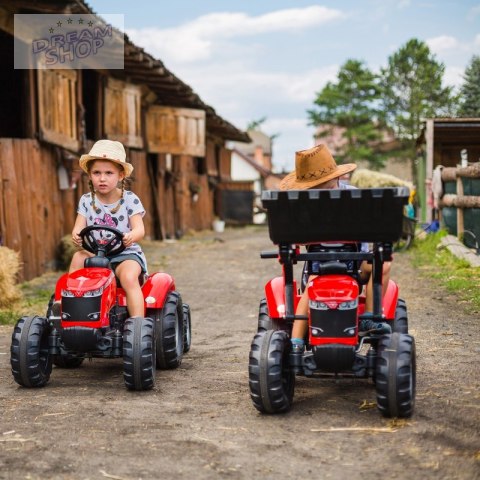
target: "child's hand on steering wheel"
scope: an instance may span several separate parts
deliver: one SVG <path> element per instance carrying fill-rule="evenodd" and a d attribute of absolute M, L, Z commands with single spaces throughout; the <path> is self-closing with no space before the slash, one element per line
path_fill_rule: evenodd
<path fill-rule="evenodd" d="M 123 234 L 123 244 L 127 247 L 131 246 L 134 242 L 133 240 L 133 236 L 131 232 L 130 232 Z"/>
<path fill-rule="evenodd" d="M 72 241 L 75 247 L 80 248 L 82 248 L 82 238 L 75 232 L 73 232 L 72 235 Z"/>

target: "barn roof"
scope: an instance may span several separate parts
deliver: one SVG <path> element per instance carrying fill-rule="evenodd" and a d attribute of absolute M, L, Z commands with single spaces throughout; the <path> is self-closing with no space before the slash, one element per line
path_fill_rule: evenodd
<path fill-rule="evenodd" d="M 251 142 L 248 134 L 240 130 L 220 116 L 216 112 L 211 106 L 206 104 L 193 89 L 170 71 L 160 60 L 155 58 L 140 47 L 134 44 L 124 32 L 118 32 L 124 36 L 125 44 L 124 67 L 123 74 L 134 82 L 145 84 L 162 100 L 162 105 L 187 108 L 199 109 L 206 112 L 206 127 L 208 132 L 223 139 L 244 142 Z M 89 14 L 98 15 L 84 0 L 18 0 L 14 2 L 4 0 L 0 0 L 0 6 L 13 13 L 53 13 Z"/>

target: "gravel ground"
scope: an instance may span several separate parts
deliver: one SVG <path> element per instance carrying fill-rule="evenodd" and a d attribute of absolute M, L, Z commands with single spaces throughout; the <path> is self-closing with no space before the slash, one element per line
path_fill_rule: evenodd
<path fill-rule="evenodd" d="M 293 409 L 282 415 L 262 415 L 254 409 L 248 393 L 248 356 L 264 283 L 281 272 L 276 260 L 260 260 L 259 251 L 272 248 L 265 227 L 251 227 L 243 229 L 228 229 L 223 233 L 203 232 L 176 242 L 145 242 L 144 246 L 151 271 L 164 270 L 174 275 L 178 289 L 192 310 L 192 347 L 177 370 L 157 370 L 155 390 L 146 392 L 129 392 L 124 387 L 121 360 L 93 359 L 74 371 L 54 368 L 47 387 L 31 390 L 17 386 L 12 377 L 8 358 L 12 326 L 0 326 L 0 479 L 201 479 L 232 478 L 297 479 L 301 477 L 348 479 L 358 475 L 371 479 L 480 479 L 480 394 L 478 317 L 464 314 L 461 304 L 411 267 L 408 254 L 396 255 L 392 273 L 408 306 L 410 331 L 415 336 L 417 349 L 417 398 L 415 415 L 407 421 L 393 421 L 383 418 L 375 407 L 375 388 L 369 381 L 359 379 L 325 380 L 298 377 Z M 45 276 L 46 288 L 52 288 L 55 276 Z"/>

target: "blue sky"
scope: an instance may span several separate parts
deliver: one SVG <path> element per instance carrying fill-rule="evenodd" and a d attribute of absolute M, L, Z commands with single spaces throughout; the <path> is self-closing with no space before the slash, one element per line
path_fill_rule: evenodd
<path fill-rule="evenodd" d="M 473 55 L 480 55 L 480 0 L 327 0 L 318 2 L 305 0 L 187 0 L 165 1 L 89 0 L 89 4 L 97 14 L 124 13 L 125 29 L 132 41 L 160 60 L 176 75 L 189 85 L 224 118 L 243 130 L 250 121 L 266 117 L 262 128 L 268 135 L 279 134 L 274 143 L 274 162 L 277 168 L 293 169 L 295 150 L 307 148 L 313 145 L 313 128 L 308 126 L 307 109 L 312 107 L 316 92 L 320 91 L 327 81 L 335 81 L 339 68 L 349 58 L 362 60 L 374 71 L 387 64 L 388 57 L 413 37 L 426 42 L 438 60 L 446 66 L 445 84 L 459 86 L 464 72 Z"/>

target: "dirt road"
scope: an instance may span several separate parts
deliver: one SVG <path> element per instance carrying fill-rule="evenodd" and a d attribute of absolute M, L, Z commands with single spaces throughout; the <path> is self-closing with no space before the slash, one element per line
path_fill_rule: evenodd
<path fill-rule="evenodd" d="M 381 417 L 374 404 L 375 392 L 373 385 L 363 380 L 319 380 L 298 378 L 293 410 L 288 414 L 273 416 L 260 415 L 249 399 L 247 366 L 250 343 L 256 328 L 257 309 L 265 281 L 280 272 L 276 260 L 260 260 L 259 251 L 272 248 L 265 228 L 229 229 L 223 234 L 203 233 L 176 243 L 149 243 L 145 246 L 151 272 L 162 269 L 175 276 L 178 289 L 192 308 L 193 338 L 191 350 L 178 370 L 157 371 L 157 387 L 151 392 L 129 392 L 124 388 L 121 360 L 92 360 L 76 370 L 54 369 L 48 386 L 34 390 L 17 387 L 11 375 L 9 361 L 11 327 L 0 327 L 0 479 L 211 479 L 220 478 L 243 479 L 354 478 L 383 479 L 480 479 L 480 348 L 478 319 L 464 314 L 460 304 L 413 271 L 406 256 L 397 255 L 393 273 L 409 308 L 410 331 L 415 335 L 417 347 L 417 399 L 415 415 L 408 421 L 393 423 Z"/>

